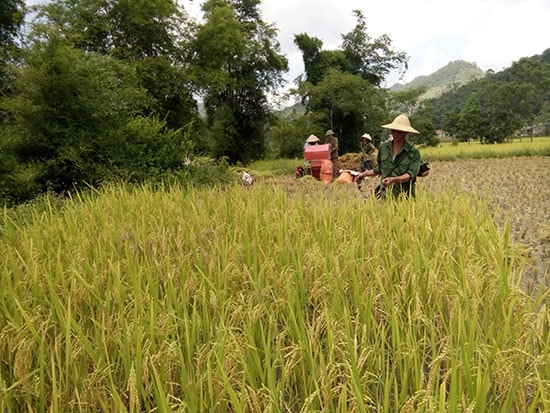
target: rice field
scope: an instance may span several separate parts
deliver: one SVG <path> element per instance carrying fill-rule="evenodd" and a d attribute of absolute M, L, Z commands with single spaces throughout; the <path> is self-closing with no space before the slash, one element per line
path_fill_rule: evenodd
<path fill-rule="evenodd" d="M 536 137 L 532 139 L 527 137 L 515 138 L 513 141 L 499 144 L 482 144 L 478 141 L 467 143 L 462 142 L 457 145 L 453 145 L 450 143 L 443 143 L 436 147 L 427 147 L 421 148 L 422 155 L 425 160 L 431 161 L 435 160 L 448 161 L 464 159 L 481 159 L 498 158 L 538 156 L 550 156 L 550 137 Z"/>
<path fill-rule="evenodd" d="M 308 177 L 298 180 L 288 176 L 260 179 L 251 187 L 239 186 L 196 190 L 174 187 L 161 189 L 109 187 L 60 203 L 53 199 L 15 211 L 4 210 L 0 225 L 0 358 L 0 411 L 11 412 L 318 412 L 550 412 L 550 311 L 548 307 L 549 177 L 550 157 L 532 157 L 473 161 L 431 161 L 432 173 L 420 181 L 417 199 L 382 203 L 349 185 L 324 185 Z M 361 188 L 368 195 L 372 179 Z"/>
<path fill-rule="evenodd" d="M 452 162 L 430 162 L 433 174 L 420 182 L 427 191 L 436 192 L 449 188 L 461 193 L 474 195 L 484 200 L 486 207 L 499 227 L 504 228 L 507 223 L 514 241 L 524 246 L 528 261 L 525 270 L 524 287 L 531 290 L 542 282 L 545 274 L 550 273 L 550 190 L 546 184 L 550 179 L 550 157 L 510 157 L 479 160 L 460 160 Z"/>
<path fill-rule="evenodd" d="M 497 225 L 504 230 L 508 224 L 513 241 L 524 247 L 527 260 L 524 276 L 524 287 L 531 290 L 543 281 L 545 273 L 550 272 L 550 190 L 544 182 L 550 182 L 550 157 L 508 157 L 477 160 L 473 159 L 461 159 L 454 161 L 430 161 L 431 173 L 425 178 L 419 178 L 417 187 L 427 192 L 429 196 L 448 190 L 476 198 L 482 201 Z M 362 187 L 363 196 L 369 196 L 378 180 L 372 180 Z"/>

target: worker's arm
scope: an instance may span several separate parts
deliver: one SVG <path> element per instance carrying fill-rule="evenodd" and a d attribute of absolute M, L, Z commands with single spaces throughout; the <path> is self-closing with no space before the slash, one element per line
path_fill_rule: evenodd
<path fill-rule="evenodd" d="M 387 177 L 382 180 L 383 187 L 387 187 L 394 184 L 403 184 L 408 182 L 411 180 L 411 176 L 407 173 L 404 174 L 396 177 Z"/>
<path fill-rule="evenodd" d="M 355 178 L 356 181 L 360 181 L 367 177 L 379 175 L 373 170 L 367 170 L 357 175 Z"/>

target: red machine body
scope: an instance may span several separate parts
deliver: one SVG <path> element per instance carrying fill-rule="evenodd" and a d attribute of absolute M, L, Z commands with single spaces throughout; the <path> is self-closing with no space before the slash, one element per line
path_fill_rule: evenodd
<path fill-rule="evenodd" d="M 310 162 L 309 174 L 313 176 L 317 179 L 320 179 L 321 166 L 324 160 L 330 160 L 330 144 L 322 144 L 320 145 L 309 145 L 305 147 L 305 160 Z"/>

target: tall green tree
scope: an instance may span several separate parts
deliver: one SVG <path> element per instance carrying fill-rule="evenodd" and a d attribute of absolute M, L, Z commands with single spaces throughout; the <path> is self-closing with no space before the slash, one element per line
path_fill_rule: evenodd
<path fill-rule="evenodd" d="M 0 4 L 0 44 L 5 45 L 9 43 L 13 43 L 14 38 L 19 30 L 23 22 L 25 14 L 25 2 L 22 0 L 3 0 Z"/>
<path fill-rule="evenodd" d="M 276 91 L 283 82 L 282 74 L 289 69 L 286 57 L 280 54 L 280 46 L 276 38 L 277 31 L 273 25 L 268 24 L 261 19 L 259 8 L 261 2 L 257 0 L 210 0 L 203 3 L 204 23 L 199 26 L 191 50 L 192 72 L 201 92 L 205 106 L 213 155 L 217 157 L 225 157 L 232 163 L 240 162 L 247 163 L 252 160 L 262 158 L 266 152 L 266 129 L 269 119 L 268 94 Z"/>
<path fill-rule="evenodd" d="M 368 33 L 365 17 L 360 10 L 354 10 L 353 12 L 356 17 L 357 21 L 356 25 L 353 30 L 348 33 L 343 35 L 342 49 L 351 67 L 351 72 L 360 76 L 375 86 L 380 86 L 392 70 L 397 70 L 402 74 L 408 67 L 408 55 L 404 52 L 399 52 L 393 49 L 391 38 L 385 34 L 373 39 Z"/>
<path fill-rule="evenodd" d="M 302 52 L 305 72 L 305 80 L 314 85 L 318 84 L 328 73 L 329 69 L 337 69 L 343 72 L 354 74 L 368 81 L 373 85 L 379 87 L 392 70 L 397 70 L 402 74 L 407 68 L 408 56 L 403 52 L 399 52 L 393 49 L 391 39 L 387 34 L 373 39 L 367 31 L 366 19 L 360 10 L 353 10 L 357 23 L 353 30 L 348 33 L 342 35 L 342 42 L 341 49 L 333 50 L 323 50 L 321 40 L 304 33 L 295 35 L 294 42 Z"/>
<path fill-rule="evenodd" d="M 3 124 L 8 121 L 9 116 L 8 112 L 5 108 L 5 98 L 13 93 L 13 84 L 15 80 L 12 68 L 16 67 L 15 63 L 19 57 L 19 51 L 16 40 L 24 21 L 25 11 L 25 5 L 23 0 L 2 0 L 0 3 L 0 200 L 4 199 L 8 199 L 10 188 L 17 188 L 17 183 L 13 180 L 12 173 L 17 164 L 16 159 L 5 151 L 1 151 L 1 145 L 5 138 Z"/>
<path fill-rule="evenodd" d="M 454 145 L 458 143 L 456 140 L 458 131 L 459 131 L 458 127 L 459 123 L 459 114 L 455 112 L 449 111 L 443 115 L 442 126 L 445 132 L 450 135 L 450 136 Z"/>
<path fill-rule="evenodd" d="M 321 40 L 304 33 L 295 35 L 295 43 L 302 52 L 305 71 L 305 75 L 297 80 L 298 86 L 294 93 L 299 95 L 308 112 L 314 114 L 314 118 L 324 122 L 325 130 L 331 128 L 339 135 L 340 153 L 358 150 L 360 145 L 358 137 L 366 131 L 377 138 L 380 122 L 387 118 L 387 100 L 381 86 L 389 72 L 394 69 L 406 70 L 408 57 L 405 53 L 395 51 L 392 47 L 390 38 L 386 35 L 373 39 L 368 33 L 365 19 L 360 11 L 354 10 L 358 22 L 351 32 L 342 35 L 343 42 L 339 50 L 323 50 Z"/>
<path fill-rule="evenodd" d="M 0 98 L 5 95 L 11 81 L 9 77 L 8 70 L 9 65 L 16 57 L 16 53 L 17 49 L 15 41 L 24 21 L 24 17 L 26 12 L 25 5 L 23 0 L 3 0 L 0 3 Z"/>
<path fill-rule="evenodd" d="M 356 75 L 345 73 L 332 69 L 319 84 L 310 87 L 308 92 L 309 98 L 309 108 L 312 113 L 317 113 L 317 119 L 321 122 L 319 126 L 322 130 L 333 129 L 339 138 L 339 145 L 340 153 L 354 152 L 359 150 L 360 143 L 359 136 L 368 131 L 374 135 L 374 131 L 379 129 L 379 125 L 384 116 L 384 99 L 382 93 L 367 81 Z"/>
<path fill-rule="evenodd" d="M 533 85 L 525 83 L 496 83 L 487 87 L 483 96 L 484 100 L 484 114 L 489 124 L 485 132 L 485 141 L 488 143 L 502 143 L 512 137 L 514 133 L 520 129 L 523 125 L 530 124 L 529 120 L 532 114 L 536 105 L 536 92 Z"/>
<path fill-rule="evenodd" d="M 487 129 L 488 131 L 489 124 L 485 115 L 483 112 L 478 94 L 474 92 L 470 95 L 466 104 L 460 113 L 458 119 L 457 130 L 458 130 L 456 138 L 460 141 L 466 141 L 478 139 L 484 141 Z"/>
<path fill-rule="evenodd" d="M 197 104 L 193 97 L 192 87 L 186 72 L 187 65 L 183 58 L 185 46 L 190 32 L 184 11 L 175 0 L 55 0 L 40 7 L 36 26 L 36 38 L 47 38 L 55 27 L 56 36 L 61 34 L 70 45 L 84 51 L 105 54 L 132 65 L 135 69 L 141 86 L 149 92 L 149 113 L 165 119 L 169 127 L 177 129 L 190 122 L 198 120 Z"/>
<path fill-rule="evenodd" d="M 302 51 L 305 73 L 305 79 L 300 77 L 298 81 L 307 81 L 309 84 L 316 85 L 321 82 L 331 69 L 336 69 L 348 73 L 352 72 L 352 67 L 345 54 L 342 50 L 322 50 L 323 41 L 317 38 L 312 37 L 305 33 L 295 35 L 294 43 Z"/>
<path fill-rule="evenodd" d="M 546 49 L 541 55 L 536 55 L 531 58 L 523 58 L 512 65 L 508 71 L 513 76 L 512 80 L 517 83 L 529 84 L 533 86 L 533 94 L 530 94 L 529 99 L 532 107 L 528 113 L 522 113 L 522 117 L 525 121 L 526 125 L 532 130 L 534 124 L 540 122 L 544 122 L 544 118 L 550 118 L 550 49 Z M 550 128 L 550 122 L 546 121 Z"/>

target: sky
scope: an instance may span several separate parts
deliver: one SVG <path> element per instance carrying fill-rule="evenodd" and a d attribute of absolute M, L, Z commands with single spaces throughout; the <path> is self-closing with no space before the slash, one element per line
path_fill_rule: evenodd
<path fill-rule="evenodd" d="M 390 37 L 394 49 L 399 52 L 404 51 L 409 57 L 409 68 L 401 82 L 406 83 L 421 75 L 429 75 L 452 61 L 463 60 L 474 63 L 484 71 L 490 69 L 497 71 L 503 70 L 519 59 L 541 53 L 550 46 L 550 0 L 321 0 L 263 0 L 261 8 L 263 20 L 278 27 L 282 53 L 288 57 L 290 70 L 287 79 L 291 81 L 304 71 L 301 52 L 294 44 L 294 34 L 304 33 L 322 39 L 325 51 L 340 48 L 342 34 L 350 32 L 357 22 L 352 10 L 361 10 L 366 20 L 368 34 L 374 39 L 385 33 Z M 182 0 L 183 7 L 198 15 L 200 0 Z M 391 74 L 388 86 L 399 80 L 397 72 Z"/>
<path fill-rule="evenodd" d="M 391 38 L 393 50 L 406 53 L 409 57 L 409 67 L 401 81 L 396 73 L 390 74 L 385 85 L 389 87 L 396 82 L 407 83 L 421 75 L 429 75 L 452 61 L 463 60 L 474 63 L 483 70 L 501 71 L 520 59 L 541 53 L 550 46 L 550 0 L 320 0 L 263 0 L 261 5 L 262 19 L 277 28 L 281 51 L 289 61 L 289 72 L 285 77 L 292 87 L 292 81 L 304 71 L 301 52 L 294 44 L 294 34 L 306 33 L 323 41 L 323 50 L 334 50 L 340 47 L 342 40 L 341 35 L 352 31 L 357 21 L 352 10 L 360 10 L 365 17 L 368 33 L 373 39 L 385 33 Z M 180 4 L 193 16 L 200 17 L 200 5 L 203 0 L 179 0 Z M 27 0 L 28 5 L 46 0 Z"/>

